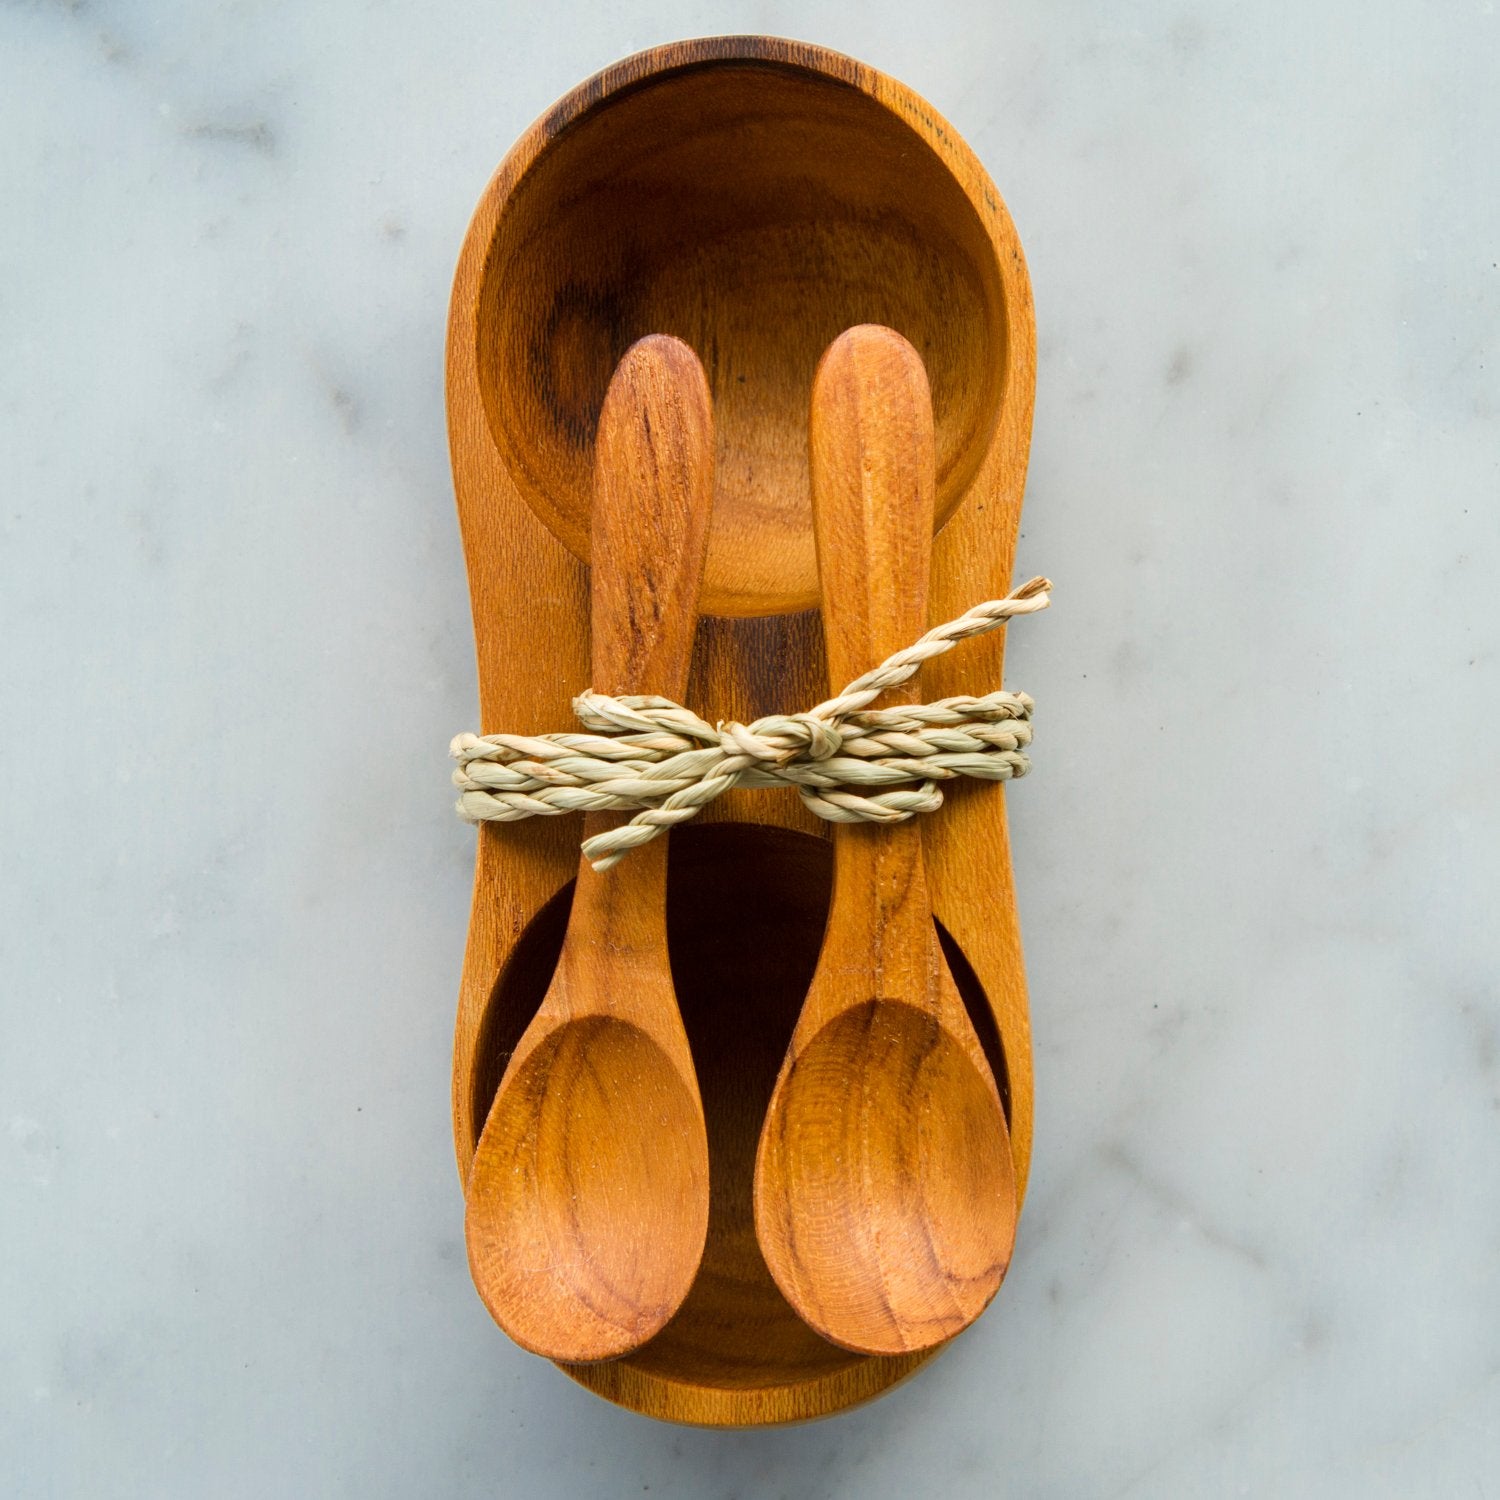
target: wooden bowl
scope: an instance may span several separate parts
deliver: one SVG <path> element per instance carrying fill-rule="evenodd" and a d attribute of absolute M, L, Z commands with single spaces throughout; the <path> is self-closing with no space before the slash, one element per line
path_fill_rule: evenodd
<path fill-rule="evenodd" d="M 448 355 L 449 436 L 474 609 L 483 731 L 545 732 L 571 725 L 570 698 L 588 682 L 587 554 L 593 430 L 609 375 L 628 345 L 649 332 L 677 334 L 703 358 L 716 406 L 717 470 L 705 599 L 687 702 L 712 720 L 802 709 L 827 696 L 807 476 L 807 416 L 813 371 L 823 350 L 845 327 L 869 321 L 896 328 L 923 353 L 934 393 L 939 468 L 930 617 L 936 623 L 1008 590 L 1024 479 L 1034 387 L 1034 325 L 1027 274 L 1012 223 L 993 185 L 953 129 L 909 90 L 850 58 L 769 37 L 730 37 L 666 46 L 622 61 L 566 96 L 518 141 L 482 197 L 461 251 L 451 307 Z M 750 1195 L 755 1146 L 766 1102 L 812 969 L 828 901 L 826 832 L 789 792 L 731 792 L 673 838 L 669 919 L 673 964 L 709 1120 L 713 1196 L 708 1252 L 694 1292 L 668 1328 L 641 1351 L 607 1364 L 563 1368 L 600 1395 L 656 1417 L 712 1425 L 765 1424 L 827 1415 L 880 1393 L 931 1356 L 873 1359 L 829 1346 L 798 1321 L 771 1281 L 754 1240 Z M 542 993 L 558 946 L 577 854 L 577 818 L 483 826 L 456 1031 L 453 1105 L 458 1166 L 465 1176 L 495 1086 Z M 1032 1100 L 1029 1025 L 1000 786 L 964 783 L 923 826 L 934 911 L 968 1007 L 1004 1090 L 1020 1192 L 1030 1157 Z M 989 635 L 926 667 L 924 697 L 986 691 L 1001 683 L 1003 639 Z"/>

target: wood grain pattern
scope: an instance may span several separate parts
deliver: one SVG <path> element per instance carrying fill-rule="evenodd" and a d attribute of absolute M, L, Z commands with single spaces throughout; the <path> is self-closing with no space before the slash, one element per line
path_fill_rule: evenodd
<path fill-rule="evenodd" d="M 735 598 L 781 607 L 763 578 L 801 576 L 793 603 L 812 605 L 816 575 L 806 497 L 807 402 L 820 353 L 846 327 L 873 320 L 901 331 L 925 358 L 937 413 L 938 507 L 953 505 L 935 540 L 928 618 L 935 623 L 1010 588 L 1032 413 L 1036 338 L 1028 278 L 1014 227 L 989 177 L 943 119 L 908 89 L 847 57 L 760 36 L 711 38 L 626 58 L 564 98 L 522 137 L 484 192 L 464 242 L 452 292 L 446 386 L 456 496 L 469 572 L 480 684 L 480 729 L 543 732 L 570 724 L 570 696 L 588 681 L 586 544 L 548 515 L 540 454 L 567 456 L 577 508 L 592 439 L 590 407 L 614 363 L 637 335 L 675 332 L 696 349 L 707 371 L 717 414 L 717 459 L 733 445 L 746 504 L 798 497 L 786 530 L 773 529 L 732 590 L 737 563 L 714 560 L 724 489 L 717 492 L 709 568 L 718 568 Z M 678 1316 L 650 1343 L 619 1360 L 567 1372 L 612 1401 L 669 1420 L 725 1426 L 811 1419 L 880 1394 L 927 1357 L 869 1358 L 835 1348 L 811 1334 L 775 1290 L 752 1235 L 751 1162 L 771 1088 L 809 978 L 828 904 L 827 829 L 804 813 L 793 793 L 732 793 L 675 836 L 668 870 L 673 969 L 709 1121 L 713 1173 L 708 1249 L 699 1278 Z M 453 1120 L 460 1173 L 465 1176 L 499 1076 L 540 1001 L 561 941 L 579 820 L 556 818 L 479 829 L 473 907 L 455 1027 Z M 1019 1193 L 1031 1155 L 1032 1076 L 1025 986 L 1000 786 L 959 784 L 939 815 L 922 820 L 927 871 L 951 966 L 1004 1089 Z M 712 718 L 802 709 L 824 696 L 827 674 L 818 615 L 811 610 L 704 618 L 699 630 L 686 701 Z M 924 694 L 982 693 L 1002 681 L 1003 632 L 969 643 L 924 669 Z M 612 182 L 591 165 L 605 135 L 614 159 L 637 172 Z M 596 193 L 613 206 L 603 235 L 585 232 Z M 519 674 L 514 667 L 547 641 L 549 671 Z M 700 139 L 702 165 L 686 178 L 681 136 Z M 561 268 L 532 285 L 519 278 L 540 260 Z M 676 241 L 650 254 L 666 237 L 651 223 L 668 219 Z M 702 275 L 667 275 L 672 266 L 700 265 Z M 727 901 L 741 914 L 732 927 L 721 919 Z"/>
<path fill-rule="evenodd" d="M 1014 1174 L 999 1093 L 940 948 L 931 913 L 919 824 L 911 822 L 834 827 L 834 891 L 819 960 L 769 1108 L 756 1161 L 754 1199 L 758 1238 L 772 1275 L 800 1316 L 831 1341 L 866 1354 L 901 1354 L 929 1348 L 961 1331 L 990 1303 L 1008 1265 L 1016 1218 Z M 891 330 L 863 325 L 840 335 L 819 365 L 813 388 L 810 446 L 813 506 L 831 693 L 918 636 L 925 627 L 935 443 L 929 388 L 919 355 Z M 919 677 L 882 695 L 881 707 L 920 701 Z"/>
<path fill-rule="evenodd" d="M 561 954 L 539 1009 L 514 1050 L 486 1120 L 468 1178 L 466 1236 L 475 1285 L 497 1322 L 522 1346 L 554 1358 L 584 1362 L 617 1357 L 657 1334 L 682 1303 L 697 1272 L 708 1228 L 709 1149 L 696 1075 L 670 976 L 666 919 L 667 838 L 660 838 L 605 875 L 581 860 Z M 603 693 L 683 692 L 688 674 L 712 496 L 710 399 L 705 377 L 693 352 L 675 339 L 653 335 L 630 348 L 606 391 L 596 445 L 591 623 L 593 682 Z M 590 834 L 622 821 L 618 815 L 590 814 L 584 826 Z"/>

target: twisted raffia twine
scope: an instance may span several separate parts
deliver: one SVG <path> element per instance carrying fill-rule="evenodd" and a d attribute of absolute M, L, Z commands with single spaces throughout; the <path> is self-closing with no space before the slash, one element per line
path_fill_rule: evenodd
<path fill-rule="evenodd" d="M 1038 576 L 999 600 L 982 603 L 928 633 L 809 712 L 712 725 L 669 699 L 651 696 L 612 697 L 587 690 L 573 700 L 573 711 L 589 733 L 459 735 L 451 742 L 458 813 L 470 822 L 505 821 L 583 811 L 640 809 L 630 822 L 589 838 L 581 847 L 597 871 L 611 867 L 629 852 L 695 815 L 700 808 L 731 787 L 795 786 L 807 807 L 820 818 L 837 822 L 898 822 L 942 804 L 938 782 L 960 776 L 1004 781 L 1027 773 L 1033 700 L 1023 693 L 995 692 L 880 710 L 866 708 L 880 693 L 909 679 L 924 662 L 1020 616 L 1049 607 L 1051 583 Z"/>

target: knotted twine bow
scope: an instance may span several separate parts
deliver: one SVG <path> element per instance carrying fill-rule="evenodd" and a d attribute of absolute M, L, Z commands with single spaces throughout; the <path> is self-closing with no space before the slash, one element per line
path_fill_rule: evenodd
<path fill-rule="evenodd" d="M 610 868 L 629 852 L 695 815 L 700 808 L 731 787 L 794 786 L 814 815 L 833 822 L 897 822 L 941 806 L 940 781 L 962 776 L 1003 781 L 1028 772 L 1032 698 L 1002 691 L 880 710 L 866 708 L 880 693 L 909 679 L 924 662 L 1020 616 L 1049 607 L 1051 583 L 1038 576 L 1000 600 L 988 601 L 928 633 L 808 712 L 712 725 L 669 699 L 650 695 L 613 697 L 587 690 L 573 700 L 574 713 L 589 733 L 459 735 L 451 742 L 458 813 L 470 822 L 509 821 L 574 812 L 640 809 L 628 823 L 589 838 L 581 846 L 596 871 Z"/>

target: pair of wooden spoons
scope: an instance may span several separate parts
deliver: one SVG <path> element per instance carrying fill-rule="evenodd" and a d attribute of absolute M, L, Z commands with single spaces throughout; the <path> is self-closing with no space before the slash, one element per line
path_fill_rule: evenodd
<path fill-rule="evenodd" d="M 968 1326 L 996 1293 L 1008 1262 L 1018 1213 L 1012 1159 L 998 1090 L 939 948 L 926 889 L 920 829 L 912 823 L 836 827 L 834 894 L 820 958 L 763 1126 L 753 1185 L 757 1236 L 774 1280 L 801 1317 L 829 1341 L 866 1354 L 895 1354 L 929 1348 Z M 559 964 L 541 1006 L 506 1068 L 475 1154 L 468 1186 L 466 1232 L 475 1284 L 496 1321 L 527 1349 L 573 1363 L 616 1358 L 652 1338 L 682 1305 L 697 1272 L 708 1230 L 709 1158 L 701 1095 L 671 982 L 665 919 L 666 839 L 657 839 L 602 876 L 582 862 Z M 597 690 L 681 695 L 686 688 L 714 487 L 709 387 L 695 354 L 678 340 L 657 335 L 634 344 L 611 380 L 598 425 L 592 529 L 592 670 Z M 810 430 L 813 507 L 829 671 L 834 691 L 924 631 L 936 461 L 927 374 L 911 345 L 890 330 L 866 325 L 844 333 L 826 352 L 814 381 Z M 911 684 L 887 695 L 886 702 L 917 701 Z M 601 814 L 585 824 L 589 834 L 611 821 Z"/>

